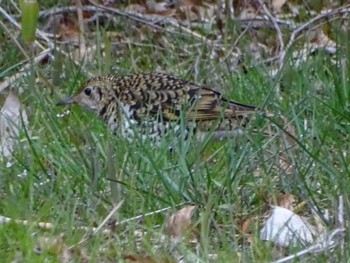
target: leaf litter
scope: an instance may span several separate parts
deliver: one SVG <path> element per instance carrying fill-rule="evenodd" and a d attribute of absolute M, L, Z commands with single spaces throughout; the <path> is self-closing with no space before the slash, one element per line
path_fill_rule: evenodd
<path fill-rule="evenodd" d="M 15 93 L 11 92 L 8 95 L 0 112 L 0 152 L 1 156 L 7 158 L 12 158 L 14 150 L 20 139 L 20 134 L 24 126 L 28 126 L 28 120 L 26 111 L 23 108 L 18 97 Z"/>

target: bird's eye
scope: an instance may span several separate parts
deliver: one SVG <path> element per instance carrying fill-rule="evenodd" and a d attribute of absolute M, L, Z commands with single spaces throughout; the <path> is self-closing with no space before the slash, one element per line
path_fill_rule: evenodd
<path fill-rule="evenodd" d="M 85 87 L 84 92 L 87 96 L 90 96 L 92 92 L 91 88 L 86 88 Z"/>

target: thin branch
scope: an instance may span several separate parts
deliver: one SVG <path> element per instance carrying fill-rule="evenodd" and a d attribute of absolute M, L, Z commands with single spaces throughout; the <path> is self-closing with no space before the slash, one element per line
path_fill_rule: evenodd
<path fill-rule="evenodd" d="M 305 256 L 311 254 L 315 254 L 323 252 L 330 250 L 338 245 L 339 242 L 335 239 L 344 234 L 345 230 L 344 228 L 337 228 L 329 234 L 326 237 L 323 242 L 309 247 L 292 255 L 283 258 L 272 262 L 273 263 L 283 263 L 293 261 L 303 256 Z"/>
<path fill-rule="evenodd" d="M 18 79 L 27 74 L 27 69 L 28 69 L 34 65 L 38 64 L 44 59 L 51 54 L 52 50 L 52 49 L 49 48 L 43 51 L 33 58 L 33 62 L 32 63 L 28 63 L 31 59 L 26 60 L 23 67 L 19 70 L 19 72 L 11 76 L 6 78 L 0 85 L 0 92 L 7 88 L 10 84 L 14 82 Z"/>
<path fill-rule="evenodd" d="M 345 229 L 344 216 L 344 203 L 343 196 L 339 196 L 338 207 L 338 216 L 337 221 L 338 219 L 338 227 L 341 228 Z M 339 242 L 341 256 L 344 256 L 344 245 L 345 243 L 344 236 L 342 236 Z"/>
<path fill-rule="evenodd" d="M 97 7 L 102 11 L 108 11 L 120 16 L 122 16 L 135 21 L 138 22 L 145 24 L 157 29 L 164 29 L 160 26 L 156 24 L 159 22 L 152 22 L 146 19 L 140 18 L 138 14 L 132 14 L 123 12 L 115 8 L 105 6 L 101 5 L 94 1 L 90 0 L 89 1 L 93 6 Z"/>
<path fill-rule="evenodd" d="M 193 37 L 208 44 L 209 45 L 213 45 L 213 41 L 210 40 L 186 27 L 180 25 L 177 20 L 170 17 L 161 17 L 156 15 L 148 16 L 140 14 L 134 14 L 123 12 L 115 8 L 107 7 L 99 4 L 94 1 L 90 0 L 89 1 L 91 4 L 105 11 L 108 11 L 113 13 L 116 15 L 122 16 L 135 21 L 145 24 L 154 28 L 160 30 L 173 34 L 177 34 L 186 37 Z M 167 24 L 179 29 L 182 32 L 175 31 L 159 25 L 160 24 Z M 187 33 L 185 34 L 181 32 Z"/>
<path fill-rule="evenodd" d="M 35 225 L 41 229 L 50 230 L 54 228 L 54 226 L 52 223 L 46 222 L 39 222 L 33 223 L 27 220 L 25 220 L 15 219 L 3 216 L 0 216 L 0 224 L 15 223 L 21 225 L 28 226 Z"/>
<path fill-rule="evenodd" d="M 11 16 L 1 7 L 0 8 L 0 12 L 10 23 L 14 25 L 17 29 L 22 30 L 22 28 L 20 24 Z M 51 42 L 45 35 L 40 32 L 39 34 L 38 31 L 39 31 L 37 28 L 36 33 L 36 35 L 42 37 L 46 41 L 47 41 L 49 47 L 52 48 L 54 47 L 53 43 L 51 43 Z M 38 41 L 33 42 L 40 48 L 43 50 L 47 49 L 38 42 Z"/>
<path fill-rule="evenodd" d="M 42 60 L 46 55 L 51 53 L 51 51 L 55 49 L 67 57 L 71 56 L 65 52 L 54 45 L 54 43 L 47 37 L 45 33 L 44 33 L 38 29 L 36 29 L 36 36 L 46 41 L 46 43 L 49 48 L 44 47 L 39 41 L 35 40 L 35 42 L 34 42 L 37 46 L 43 50 L 43 52 L 36 56 L 34 60 L 34 64 L 36 64 Z M 22 28 L 20 24 L 10 15 L 0 6 L 0 12 L 10 23 L 14 25 L 17 29 L 22 30 Z M 8 79 L 0 85 L 0 92 L 10 85 L 9 79 Z M 10 78 L 13 80 L 17 79 L 26 73 L 21 72 Z M 77 61 L 73 60 L 73 61 L 76 65 L 81 66 L 81 65 L 82 64 Z M 91 77 L 93 74 L 87 71 L 84 71 Z M 27 65 L 22 68 L 22 69 L 26 69 L 28 66 L 29 68 L 28 63 Z"/>
<path fill-rule="evenodd" d="M 10 31 L 2 21 L 0 19 L 0 24 L 8 35 L 9 35 L 11 39 L 16 45 L 22 53 L 27 59 L 29 59 L 29 55 L 27 53 L 23 48 L 21 44 L 19 43 L 17 39 Z"/>
<path fill-rule="evenodd" d="M 84 24 L 84 20 L 82 10 L 82 5 L 80 0 L 76 0 L 77 10 L 78 19 L 79 31 L 79 59 L 83 58 L 86 51 L 85 30 L 83 29 L 85 28 Z"/>
<path fill-rule="evenodd" d="M 120 222 L 117 222 L 116 225 L 117 226 L 128 223 L 129 222 L 139 220 L 145 218 L 145 217 L 155 215 L 163 212 L 168 210 L 172 208 L 173 207 L 167 207 L 155 211 L 144 214 L 139 215 L 131 218 L 126 219 Z M 182 204 L 177 205 L 180 206 L 184 204 Z"/>
<path fill-rule="evenodd" d="M 122 200 L 116 205 L 104 219 L 98 227 L 94 229 L 94 230 L 92 233 L 85 237 L 77 243 L 69 247 L 68 249 L 71 249 L 91 239 L 94 235 L 100 231 L 103 227 L 110 219 L 120 208 L 122 205 L 124 201 L 125 200 Z"/>
<path fill-rule="evenodd" d="M 349 9 L 350 4 L 347 4 L 346 6 L 338 8 L 333 10 L 329 10 L 324 13 L 317 16 L 310 20 L 306 23 L 300 26 L 296 29 L 293 31 L 285 48 L 283 52 L 281 52 L 280 57 L 281 55 L 280 60 L 284 61 L 285 57 L 286 54 L 291 47 L 294 43 L 297 37 L 303 33 L 316 25 L 321 23 L 323 20 L 327 20 L 331 18 L 341 16 L 350 13 L 350 7 Z"/>
<path fill-rule="evenodd" d="M 39 18 L 46 18 L 57 14 L 66 13 L 73 13 L 77 12 L 78 7 L 74 6 L 70 6 L 66 7 L 57 7 L 45 10 L 39 12 Z M 256 16 L 252 18 L 231 18 L 236 22 L 240 23 L 244 28 L 246 24 L 251 24 L 255 22 L 271 22 L 268 18 L 260 16 Z M 85 5 L 80 9 L 83 11 L 100 13 L 103 15 L 105 15 L 102 8 L 107 8 L 104 6 L 100 7 L 93 5 Z M 279 25 L 288 27 L 290 29 L 295 29 L 296 25 L 294 22 L 287 20 L 275 18 L 275 20 Z M 127 16 L 127 18 L 135 20 L 137 17 L 141 17 L 141 14 L 130 13 L 126 12 L 119 11 L 118 15 L 123 16 Z M 144 22 L 144 20 L 140 20 L 142 21 L 137 22 Z M 204 20 L 202 23 L 206 23 Z M 259 26 L 263 28 L 263 25 Z M 114 9 L 117 10 L 119 9 Z"/>
<path fill-rule="evenodd" d="M 272 23 L 274 26 L 275 30 L 276 30 L 279 43 L 279 49 L 281 52 L 285 52 L 284 48 L 284 44 L 281 30 L 276 20 L 272 15 L 262 0 L 258 0 L 258 1 L 262 7 L 266 15 Z M 279 68 L 281 69 L 283 66 L 284 61 L 285 60 L 281 59 L 279 61 Z M 284 58 L 284 55 L 281 55 L 281 58 Z"/>
<path fill-rule="evenodd" d="M 223 59 L 220 60 L 222 61 L 226 61 L 226 60 L 233 52 L 233 51 L 236 47 L 236 46 L 241 39 L 248 30 L 250 29 L 253 22 L 252 20 L 245 28 L 241 33 L 236 39 L 234 43 L 233 43 L 231 48 L 229 52 L 227 52 L 227 53 Z"/>

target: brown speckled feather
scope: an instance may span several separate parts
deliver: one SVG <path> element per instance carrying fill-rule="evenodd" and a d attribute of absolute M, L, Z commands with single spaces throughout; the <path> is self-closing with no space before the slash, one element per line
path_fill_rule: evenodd
<path fill-rule="evenodd" d="M 81 90 L 73 97 L 66 98 L 59 103 L 64 104 L 76 103 L 95 112 L 106 122 L 110 129 L 114 131 L 119 127 L 124 115 L 137 124 L 145 120 L 153 119 L 159 122 L 176 122 L 182 115 L 189 121 L 199 124 L 197 128 L 201 130 L 210 128 L 212 122 L 221 119 L 218 123 L 217 130 L 229 129 L 233 129 L 246 124 L 249 115 L 255 112 L 256 108 L 252 106 L 245 105 L 223 98 L 221 93 L 200 85 L 165 74 L 159 73 L 141 73 L 139 74 L 116 77 L 110 75 L 93 78 L 83 84 Z"/>

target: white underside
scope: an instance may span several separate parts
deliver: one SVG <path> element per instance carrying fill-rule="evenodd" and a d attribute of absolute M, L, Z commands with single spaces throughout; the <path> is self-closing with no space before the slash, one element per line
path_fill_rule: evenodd
<path fill-rule="evenodd" d="M 120 108 L 122 112 L 119 123 L 114 123 L 115 119 L 112 117 L 108 120 L 108 124 L 109 128 L 113 131 L 117 131 L 122 137 L 126 139 L 130 142 L 133 142 L 138 135 L 141 141 L 149 141 L 156 145 L 161 144 L 163 138 L 167 135 L 177 137 L 177 139 L 186 139 L 195 128 L 196 124 L 194 122 L 186 123 L 186 128 L 182 126 L 185 124 L 175 122 L 171 122 L 159 123 L 159 121 L 152 119 L 144 120 L 141 124 L 137 121 L 132 118 L 134 112 L 130 109 L 130 105 L 126 105 L 122 104 Z M 212 138 L 216 140 L 221 140 L 234 137 L 243 133 L 242 129 L 237 129 L 230 131 L 215 131 Z M 208 137 L 208 132 L 204 132 L 196 131 L 195 136 L 197 141 L 203 141 Z"/>

